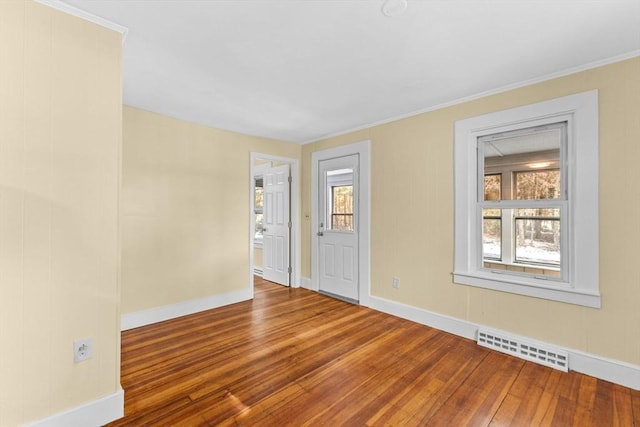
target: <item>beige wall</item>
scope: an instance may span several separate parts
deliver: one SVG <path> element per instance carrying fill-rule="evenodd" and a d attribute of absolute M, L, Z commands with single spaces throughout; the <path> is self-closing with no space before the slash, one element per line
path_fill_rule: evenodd
<path fill-rule="evenodd" d="M 119 314 L 117 205 L 121 128 L 121 35 L 33 2 L 19 1 L 0 1 L 0 426 L 13 426 L 41 419 L 119 391 Z M 72 341 L 91 336 L 94 341 L 94 358 L 78 364 L 73 363 Z"/>
<path fill-rule="evenodd" d="M 250 277 L 249 253 L 250 205 L 250 151 L 298 159 L 302 150 L 299 145 L 249 136 L 190 123 L 125 106 L 123 120 L 123 168 L 121 210 L 122 238 L 122 312 L 130 313 L 247 288 Z"/>
<path fill-rule="evenodd" d="M 372 144 L 371 283 L 373 295 L 568 347 L 640 365 L 640 309 L 640 270 L 636 267 L 640 256 L 640 197 L 640 170 L 637 164 L 640 156 L 640 58 L 625 61 L 461 104 L 304 146 L 302 154 L 303 184 L 302 213 L 310 213 L 310 160 L 312 152 L 332 146 L 369 139 Z M 600 285 L 602 296 L 602 309 L 595 309 L 453 284 L 451 278 L 453 259 L 453 131 L 456 120 L 580 92 L 598 88 L 600 97 Z M 303 221 L 303 276 L 310 277 L 310 237 L 309 221 Z M 390 284 L 394 275 L 401 279 L 400 289 L 393 289 Z"/>

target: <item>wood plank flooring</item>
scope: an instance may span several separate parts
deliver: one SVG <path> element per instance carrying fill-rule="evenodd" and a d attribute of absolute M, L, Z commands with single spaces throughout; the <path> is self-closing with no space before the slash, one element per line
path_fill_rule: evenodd
<path fill-rule="evenodd" d="M 109 426 L 465 426 L 640 426 L 640 392 L 573 372 L 567 374 L 486 349 L 471 341 L 411 322 L 304 290 L 287 288 L 256 278 L 255 300 L 224 307 L 122 333 L 122 384 L 125 391 L 125 417 Z"/>

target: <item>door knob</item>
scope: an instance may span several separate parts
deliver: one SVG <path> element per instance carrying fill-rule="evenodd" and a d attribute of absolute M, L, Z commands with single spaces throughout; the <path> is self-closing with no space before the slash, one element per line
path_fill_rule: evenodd
<path fill-rule="evenodd" d="M 322 236 L 324 235 L 323 231 L 318 231 L 317 234 L 317 236 Z"/>

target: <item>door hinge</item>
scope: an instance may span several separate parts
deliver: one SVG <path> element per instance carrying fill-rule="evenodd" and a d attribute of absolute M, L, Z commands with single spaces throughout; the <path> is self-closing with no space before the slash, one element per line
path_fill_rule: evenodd
<path fill-rule="evenodd" d="M 292 272 L 292 267 L 288 267 L 288 273 L 291 274 Z"/>
<path fill-rule="evenodd" d="M 292 223 L 290 220 L 288 223 L 288 228 L 291 229 L 292 227 Z"/>
<path fill-rule="evenodd" d="M 291 183 L 292 183 L 292 178 L 290 175 L 288 178 L 288 182 Z"/>

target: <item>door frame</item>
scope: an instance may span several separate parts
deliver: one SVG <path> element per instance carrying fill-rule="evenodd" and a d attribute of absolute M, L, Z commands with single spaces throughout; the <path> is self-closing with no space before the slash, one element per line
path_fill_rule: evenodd
<path fill-rule="evenodd" d="M 359 154 L 359 165 L 358 232 L 358 273 L 359 281 L 358 285 L 359 305 L 369 306 L 370 292 L 370 213 L 371 209 L 370 196 L 370 183 L 371 179 L 370 168 L 371 158 L 370 154 L 371 148 L 370 139 L 358 142 L 318 151 L 312 153 L 311 192 L 311 290 L 319 291 L 318 239 L 317 232 L 319 223 L 318 212 L 319 199 L 318 186 L 319 182 L 318 171 L 318 161 L 326 160 L 355 154 Z"/>
<path fill-rule="evenodd" d="M 290 193 L 290 220 L 292 224 L 290 239 L 290 255 L 292 272 L 289 287 L 300 287 L 301 256 L 300 251 L 301 244 L 300 235 L 300 182 L 299 159 L 271 155 L 257 152 L 250 152 L 250 176 L 248 181 L 249 185 L 250 210 L 249 221 L 249 286 L 253 299 L 254 279 L 254 241 L 255 219 L 253 213 L 255 209 L 255 196 L 253 188 L 253 182 L 256 171 L 255 161 L 258 159 L 288 163 L 290 166 L 290 173 L 292 179 Z"/>

